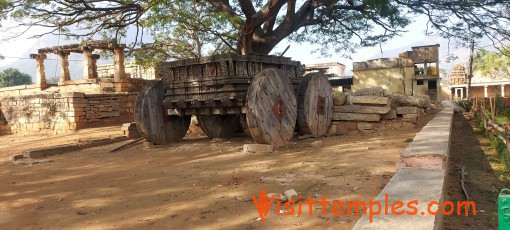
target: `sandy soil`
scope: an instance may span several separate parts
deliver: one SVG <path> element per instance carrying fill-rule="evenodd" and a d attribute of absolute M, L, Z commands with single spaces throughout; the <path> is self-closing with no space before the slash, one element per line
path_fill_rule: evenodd
<path fill-rule="evenodd" d="M 500 161 L 500 157 L 496 151 L 492 149 L 488 138 L 482 136 L 481 132 L 474 120 L 470 121 L 466 120 L 461 114 L 455 114 L 453 122 L 461 122 L 462 127 L 457 129 L 453 129 L 449 165 L 448 176 L 446 181 L 447 187 L 447 194 L 445 199 L 455 202 L 462 201 L 466 199 L 460 185 L 460 171 L 464 165 L 467 174 L 465 178 L 465 185 L 471 200 L 475 201 L 477 208 L 476 216 L 458 216 L 456 215 L 446 216 L 444 220 L 444 229 L 498 229 L 498 206 L 497 202 L 499 193 L 502 188 L 510 188 L 510 176 L 509 172 Z"/>
<path fill-rule="evenodd" d="M 8 160 L 10 155 L 20 154 L 24 151 L 35 148 L 39 148 L 43 147 L 77 143 L 103 139 L 114 138 L 123 136 L 123 134 L 120 130 L 119 126 L 111 126 L 109 127 L 104 127 L 84 129 L 71 134 L 59 135 L 54 136 L 40 135 L 0 135 L 0 162 Z"/>
<path fill-rule="evenodd" d="M 324 229 L 351 229 L 359 217 L 352 215 L 333 216 L 329 207 L 326 215 L 321 215 L 321 205 L 314 205 L 313 214 L 309 216 L 307 207 L 303 209 L 303 215 L 277 216 L 273 206 L 264 224 L 258 220 L 259 216 L 251 197 L 258 194 L 260 190 L 283 193 L 286 189 L 294 189 L 306 197 L 311 196 L 317 200 L 323 196 L 330 200 L 352 201 L 357 200 L 369 201 L 379 193 L 395 172 L 395 164 L 408 143 L 404 142 L 420 130 L 392 123 L 384 125 L 380 130 L 369 133 L 352 132 L 339 136 L 320 139 L 324 144 L 317 148 L 311 147 L 312 139 L 291 142 L 289 146 L 270 154 L 242 154 L 242 144 L 254 142 L 248 137 L 238 137 L 222 142 L 214 142 L 204 137 L 188 138 L 181 143 L 160 148 L 148 149 L 138 144 L 114 153 L 107 151 L 118 144 L 93 148 L 47 158 L 53 162 L 30 165 L 15 165 L 9 162 L 0 162 L 0 229 L 274 229 L 307 229 L 317 227 Z M 20 146 L 29 145 L 28 140 L 16 146 L 8 137 L 1 137 L 0 144 L 4 150 L 19 151 Z M 60 139 L 43 139 L 47 146 Z"/>

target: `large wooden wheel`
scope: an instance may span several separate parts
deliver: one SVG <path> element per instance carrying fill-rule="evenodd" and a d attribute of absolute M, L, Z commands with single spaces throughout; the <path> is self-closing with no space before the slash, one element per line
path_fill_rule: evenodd
<path fill-rule="evenodd" d="M 239 119 L 240 119 L 239 115 L 230 114 L 228 115 L 201 115 L 197 116 L 198 122 L 203 132 L 210 138 L 225 138 L 233 136 L 237 132 L 240 123 Z"/>
<path fill-rule="evenodd" d="M 255 75 L 247 93 L 246 108 L 247 106 L 246 117 L 247 124 L 251 135 L 254 140 L 259 143 L 268 144 L 278 147 L 287 145 L 292 137 L 296 122 L 297 112 L 296 99 L 293 87 L 288 77 L 283 74 L 280 70 L 274 69 L 266 69 Z"/>
<path fill-rule="evenodd" d="M 299 128 L 302 134 L 317 135 L 322 135 L 327 133 L 331 122 L 333 111 L 333 107 L 332 88 L 327 77 L 320 73 L 308 73 L 303 79 L 299 86 L 298 93 L 298 100 L 297 104 L 298 110 L 298 114 L 297 119 Z"/>
<path fill-rule="evenodd" d="M 165 123 L 164 122 L 166 143 L 168 144 L 177 142 L 183 139 L 185 136 L 189 128 L 191 121 L 191 115 L 182 116 L 172 115 L 170 116 L 166 116 Z"/>
<path fill-rule="evenodd" d="M 164 145 L 179 141 L 184 137 L 189 127 L 191 119 L 191 116 L 170 116 L 166 115 L 165 110 L 162 105 L 164 97 L 164 89 L 161 82 L 154 82 L 146 85 L 140 92 L 135 103 L 134 114 L 134 119 L 139 130 L 146 139 L 156 144 Z"/>

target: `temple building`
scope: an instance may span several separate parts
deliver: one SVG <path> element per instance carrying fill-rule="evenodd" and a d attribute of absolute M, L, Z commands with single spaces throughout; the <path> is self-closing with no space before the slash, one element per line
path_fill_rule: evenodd
<path fill-rule="evenodd" d="M 468 86 L 468 75 L 466 72 L 465 67 L 460 64 L 458 64 L 453 67 L 452 72 L 450 75 L 450 85 L 448 86 L 451 92 L 452 98 L 454 100 L 463 100 L 467 99 L 468 91 L 469 93 L 469 97 L 493 97 L 498 96 L 505 97 L 510 95 L 510 86 L 505 86 L 510 84 L 510 79 L 501 78 L 495 79 L 487 77 L 482 76 L 479 74 L 474 74 L 471 83 L 471 87 L 469 92 Z"/>

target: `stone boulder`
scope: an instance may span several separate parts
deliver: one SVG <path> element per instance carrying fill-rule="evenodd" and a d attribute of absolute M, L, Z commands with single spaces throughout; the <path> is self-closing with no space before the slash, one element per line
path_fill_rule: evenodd
<path fill-rule="evenodd" d="M 386 97 L 387 95 L 387 94 L 386 90 L 381 87 L 371 87 L 369 88 L 365 88 L 359 89 L 352 94 L 354 96 L 371 96 Z"/>
<path fill-rule="evenodd" d="M 335 106 L 339 106 L 344 105 L 347 101 L 347 99 L 348 95 L 341 92 L 335 92 L 333 95 L 333 103 Z"/>

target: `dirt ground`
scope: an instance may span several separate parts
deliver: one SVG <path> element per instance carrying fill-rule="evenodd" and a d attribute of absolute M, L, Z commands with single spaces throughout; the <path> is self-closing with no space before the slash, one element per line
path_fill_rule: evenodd
<path fill-rule="evenodd" d="M 116 138 L 123 136 L 122 132 L 118 126 L 112 126 L 110 127 L 103 127 L 80 130 L 72 134 L 51 136 L 41 135 L 28 135 L 23 136 L 19 135 L 0 135 L 0 162 L 8 160 L 10 155 L 20 154 L 24 151 L 35 148 L 39 148 L 43 147 L 77 143 L 90 141 L 103 139 Z"/>
<path fill-rule="evenodd" d="M 476 216 L 458 216 L 454 215 L 445 217 L 444 229 L 498 229 L 498 207 L 497 203 L 499 191 L 503 188 L 510 188 L 509 178 L 510 174 L 500 162 L 500 158 L 495 150 L 491 148 L 490 142 L 487 138 L 482 136 L 481 132 L 473 120 L 471 122 L 466 119 L 460 114 L 454 114 L 454 122 L 460 122 L 463 127 L 453 130 L 452 137 L 448 176 L 446 183 L 448 186 L 446 199 L 455 202 L 465 200 L 466 198 L 460 186 L 461 177 L 461 169 L 464 165 L 466 173 L 465 186 L 471 200 L 475 201 L 477 209 Z"/>
<path fill-rule="evenodd" d="M 289 146 L 269 154 L 243 154 L 242 145 L 254 142 L 246 136 L 233 138 L 222 142 L 215 142 L 205 137 L 187 138 L 181 143 L 159 148 L 148 149 L 138 144 L 114 153 L 107 151 L 121 143 L 78 151 L 48 158 L 53 162 L 28 165 L 16 165 L 6 161 L 0 163 L 0 229 L 274 229 L 307 229 L 317 227 L 324 229 L 351 229 L 359 217 L 352 215 L 334 216 L 329 210 L 326 216 L 321 215 L 321 205 L 314 205 L 313 214 L 309 217 L 307 207 L 301 216 L 277 216 L 274 204 L 264 224 L 259 220 L 259 216 L 251 197 L 263 189 L 281 193 L 289 189 L 294 189 L 306 197 L 311 196 L 317 200 L 323 196 L 332 201 L 336 200 L 351 201 L 359 200 L 368 201 L 379 193 L 395 172 L 400 155 L 408 144 L 405 140 L 411 138 L 420 130 L 397 123 L 388 123 L 378 130 L 371 133 L 348 132 L 341 136 L 322 138 L 323 146 L 314 148 L 310 145 L 315 139 L 293 141 Z M 15 145 L 21 139 L 1 137 L 0 142 L 6 157 L 6 150 L 18 151 L 31 145 L 29 140 Z M 53 141 L 63 142 L 57 139 L 33 140 L 50 146 Z"/>

